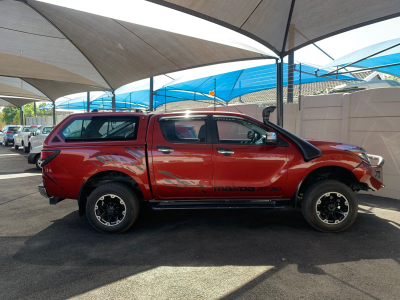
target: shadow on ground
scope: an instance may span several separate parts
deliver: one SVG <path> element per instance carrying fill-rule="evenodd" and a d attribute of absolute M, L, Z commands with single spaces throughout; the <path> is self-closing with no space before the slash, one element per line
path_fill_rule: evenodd
<path fill-rule="evenodd" d="M 46 284 L 61 290 L 70 284 L 74 284 L 74 289 L 69 289 L 66 296 L 74 296 L 132 275 L 161 266 L 223 266 L 227 265 L 248 266 L 274 266 L 275 268 L 244 286 L 228 297 L 238 297 L 259 282 L 276 273 L 287 264 L 297 264 L 299 273 L 325 274 L 318 266 L 369 259 L 399 259 L 400 239 L 400 223 L 396 226 L 368 211 L 360 213 L 355 224 L 345 232 L 337 234 L 327 234 L 316 231 L 307 224 L 300 213 L 295 211 L 266 211 L 243 210 L 241 211 L 182 211 L 148 212 L 127 233 L 116 235 L 107 235 L 96 232 L 89 224 L 85 217 L 79 219 L 76 211 L 67 215 L 36 235 L 27 239 L 16 237 L 0 238 L 3 243 L 25 243 L 13 257 L 25 266 L 23 271 L 19 272 L 18 282 L 29 282 L 35 276 L 36 266 L 44 266 L 36 283 L 19 287 L 9 286 L 2 293 L 14 288 L 13 295 L 17 298 L 26 294 L 38 292 Z M 359 204 L 386 207 L 398 211 L 400 207 L 400 203 L 387 198 L 368 198 Z M 81 284 L 77 284 L 76 280 L 81 280 Z M 59 276 L 61 271 L 66 276 Z"/>

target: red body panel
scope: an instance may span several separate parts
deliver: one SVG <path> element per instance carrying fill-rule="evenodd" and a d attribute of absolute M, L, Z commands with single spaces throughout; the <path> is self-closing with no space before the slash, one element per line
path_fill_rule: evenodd
<path fill-rule="evenodd" d="M 359 181 L 367 184 L 373 191 L 382 188 L 382 168 L 378 166 L 370 166 L 354 155 L 344 150 L 354 146 L 338 143 L 311 140 L 310 142 L 320 149 L 323 155 L 306 163 L 301 153 L 295 144 L 281 136 L 289 146 L 243 145 L 233 144 L 228 145 L 208 143 L 197 144 L 185 143 L 171 143 L 165 140 L 162 134 L 158 120 L 162 116 L 171 116 L 182 115 L 182 113 L 171 113 L 151 116 L 143 114 L 125 113 L 101 113 L 102 116 L 132 115 L 141 117 L 136 140 L 89 142 L 64 142 L 58 133 L 74 117 L 95 115 L 100 113 L 90 113 L 70 116 L 54 129 L 45 140 L 44 150 L 61 150 L 61 152 L 43 168 L 43 179 L 48 195 L 63 198 L 77 199 L 82 186 L 92 176 L 104 171 L 119 171 L 131 176 L 139 185 L 145 200 L 180 199 L 214 199 L 290 198 L 294 195 L 299 185 L 308 174 L 317 168 L 329 166 L 338 166 L 351 170 Z M 229 148 L 235 152 L 229 156 L 224 156 L 218 152 L 216 148 Z M 218 115 L 224 114 L 248 118 L 253 122 L 262 123 L 242 114 L 218 112 Z M 173 148 L 173 152 L 166 154 L 157 150 L 159 146 Z M 181 127 L 179 133 L 186 137 L 188 127 Z M 197 112 L 192 114 L 210 115 L 214 112 Z M 57 135 L 59 141 L 52 142 Z"/>
<path fill-rule="evenodd" d="M 260 145 L 229 145 L 220 144 L 213 145 L 214 165 L 214 192 L 213 196 L 217 198 L 241 198 L 245 199 L 254 198 L 276 198 L 281 196 L 285 191 L 287 179 L 287 147 L 280 147 Z M 224 156 L 216 150 L 221 147 L 230 149 L 235 152 L 229 156 Z M 232 188 L 224 188 L 226 187 L 234 187 Z"/>
<path fill-rule="evenodd" d="M 212 197 L 213 162 L 212 157 L 212 144 L 188 144 L 171 143 L 165 140 L 162 134 L 158 120 L 158 115 L 151 119 L 150 128 L 152 128 L 151 135 L 148 139 L 152 139 L 152 143 L 149 143 L 149 151 L 152 162 L 152 175 L 151 179 L 154 183 L 153 194 L 156 199 L 185 199 L 208 198 Z M 172 148 L 175 151 L 169 154 L 164 154 L 156 149 L 160 146 Z M 188 130 L 180 127 L 180 134 Z"/>

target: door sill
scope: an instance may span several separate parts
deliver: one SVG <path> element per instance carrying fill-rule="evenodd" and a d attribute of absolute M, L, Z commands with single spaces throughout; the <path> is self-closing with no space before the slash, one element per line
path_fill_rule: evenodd
<path fill-rule="evenodd" d="M 149 202 L 150 208 L 154 210 L 166 210 L 189 209 L 284 209 L 290 206 L 290 199 L 264 199 L 240 200 L 236 199 L 218 200 L 212 200 L 214 199 L 207 200 L 201 199 L 203 200 L 177 200 L 159 201 L 155 201 Z"/>

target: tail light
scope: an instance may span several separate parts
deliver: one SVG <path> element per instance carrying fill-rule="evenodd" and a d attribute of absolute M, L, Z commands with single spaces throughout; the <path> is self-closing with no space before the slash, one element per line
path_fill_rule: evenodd
<path fill-rule="evenodd" d="M 12 134 L 14 132 L 8 131 L 7 130 L 6 134 Z"/>
<path fill-rule="evenodd" d="M 43 167 L 56 157 L 61 151 L 59 150 L 42 150 L 41 153 L 41 158 L 42 162 L 41 166 Z"/>
<path fill-rule="evenodd" d="M 30 134 L 29 136 L 28 134 L 28 141 L 31 137 Z"/>

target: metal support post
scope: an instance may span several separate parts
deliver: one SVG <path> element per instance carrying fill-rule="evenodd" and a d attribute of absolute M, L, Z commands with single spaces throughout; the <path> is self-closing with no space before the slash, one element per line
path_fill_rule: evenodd
<path fill-rule="evenodd" d="M 116 109 L 115 93 L 115 92 L 114 90 L 112 93 L 112 109 Z"/>
<path fill-rule="evenodd" d="M 150 96 L 149 101 L 149 111 L 153 111 L 153 85 L 154 81 L 153 77 L 150 77 L 150 89 L 149 98 Z"/>
<path fill-rule="evenodd" d="M 302 85 L 302 66 L 300 62 L 299 67 L 299 84 L 298 99 L 299 111 L 301 108 L 301 101 Z"/>
<path fill-rule="evenodd" d="M 277 67 L 277 125 L 283 127 L 283 60 L 281 57 L 281 61 L 280 61 L 276 63 Z"/>
<path fill-rule="evenodd" d="M 90 112 L 90 92 L 87 92 L 87 112 Z"/>
<path fill-rule="evenodd" d="M 53 125 L 56 125 L 56 108 L 55 101 L 53 101 L 52 115 L 53 119 Z"/>
<path fill-rule="evenodd" d="M 23 123 L 24 119 L 23 106 L 20 108 L 20 124 L 23 125 L 24 125 L 24 121 Z"/>
<path fill-rule="evenodd" d="M 294 78 L 294 67 L 295 69 L 294 60 L 294 52 L 293 52 L 289 54 L 288 59 L 288 77 L 287 96 L 287 103 L 293 103 L 293 93 L 294 88 L 293 84 Z"/>
<path fill-rule="evenodd" d="M 34 117 L 38 116 L 37 115 L 36 108 L 36 102 L 33 102 L 34 108 L 33 106 L 34 110 Z"/>
<path fill-rule="evenodd" d="M 214 78 L 214 112 L 216 109 L 216 78 Z"/>

